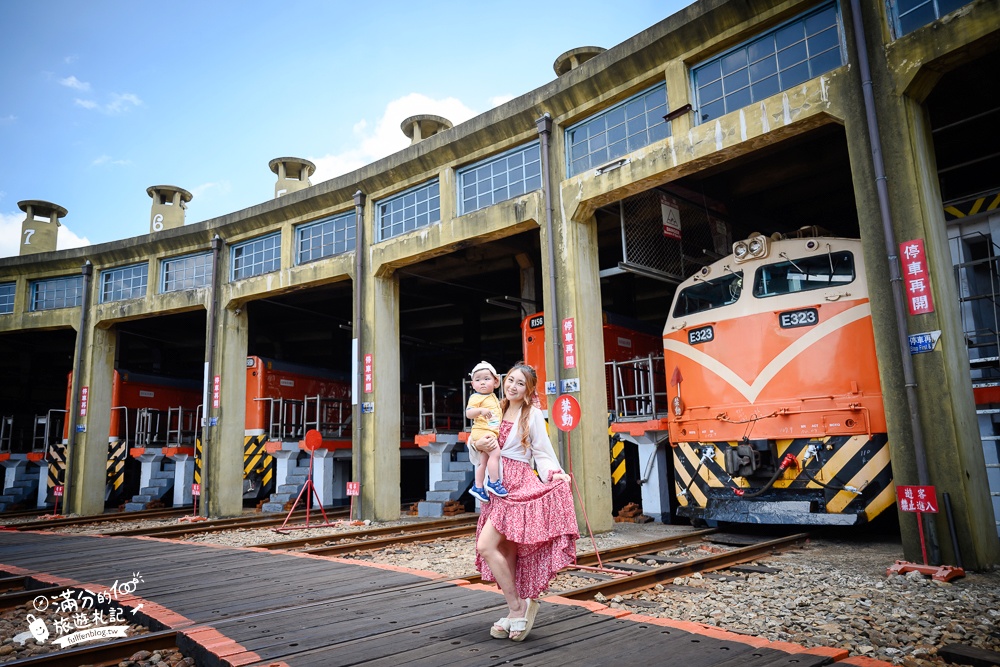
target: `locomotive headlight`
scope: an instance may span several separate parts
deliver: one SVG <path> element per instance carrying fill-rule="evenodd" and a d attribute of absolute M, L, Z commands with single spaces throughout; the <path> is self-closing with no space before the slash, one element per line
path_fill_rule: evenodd
<path fill-rule="evenodd" d="M 733 253 L 736 261 L 741 261 L 747 258 L 749 251 L 747 244 L 741 241 L 734 244 L 733 249 Z"/>
<path fill-rule="evenodd" d="M 680 396 L 675 396 L 672 400 L 672 408 L 674 415 L 678 417 L 682 416 L 684 408 L 683 403 Z"/>
<path fill-rule="evenodd" d="M 749 254 L 753 257 L 762 257 L 766 249 L 766 244 L 763 237 L 755 237 L 749 241 L 748 246 Z"/>

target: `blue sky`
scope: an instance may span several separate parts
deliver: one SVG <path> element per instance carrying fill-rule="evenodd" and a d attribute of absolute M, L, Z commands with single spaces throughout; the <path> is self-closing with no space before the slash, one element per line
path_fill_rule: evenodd
<path fill-rule="evenodd" d="M 70 211 L 59 233 L 59 249 L 147 234 L 151 201 L 144 190 L 150 185 L 177 185 L 194 193 L 186 218 L 188 224 L 239 210 L 272 198 L 275 178 L 266 165 L 275 156 L 305 157 L 318 164 L 314 184 L 403 149 L 409 142 L 398 127 L 403 117 L 432 112 L 458 123 L 555 79 L 552 64 L 559 54 L 580 46 L 612 47 L 689 4 L 688 0 L 608 2 L 587 0 L 571 3 L 441 1 L 357 2 L 286 0 L 281 2 L 89 0 L 0 0 L 0 91 L 0 257 L 16 255 L 23 215 L 16 202 L 35 198 L 57 203 Z"/>

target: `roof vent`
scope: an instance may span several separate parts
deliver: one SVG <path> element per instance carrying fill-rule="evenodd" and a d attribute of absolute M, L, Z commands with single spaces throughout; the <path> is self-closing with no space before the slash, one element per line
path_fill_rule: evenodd
<path fill-rule="evenodd" d="M 406 136 L 411 139 L 411 145 L 415 144 L 424 139 L 451 128 L 453 125 L 449 120 L 437 115 L 424 114 L 412 116 L 403 120 L 400 127 Z"/>
<path fill-rule="evenodd" d="M 190 192 L 179 187 L 170 185 L 158 185 L 147 188 L 147 193 L 152 199 L 150 226 L 150 234 L 168 229 L 183 227 L 185 220 L 186 204 L 192 200 L 193 196 Z"/>
<path fill-rule="evenodd" d="M 294 157 L 281 157 L 270 160 L 268 164 L 271 171 L 277 175 L 277 180 L 275 186 L 275 198 L 304 189 L 312 185 L 308 177 L 315 173 L 316 167 L 314 163 L 308 160 Z"/>
<path fill-rule="evenodd" d="M 25 255 L 56 251 L 57 231 L 60 224 L 59 220 L 67 215 L 68 211 L 63 207 L 50 202 L 39 200 L 25 200 L 17 203 L 18 207 L 26 213 L 26 218 L 22 223 L 22 229 L 19 255 Z"/>
<path fill-rule="evenodd" d="M 605 51 L 605 48 L 594 46 L 585 46 L 570 50 L 560 55 L 553 64 L 553 68 L 558 77 L 566 73 L 578 67 L 587 61 Z"/>

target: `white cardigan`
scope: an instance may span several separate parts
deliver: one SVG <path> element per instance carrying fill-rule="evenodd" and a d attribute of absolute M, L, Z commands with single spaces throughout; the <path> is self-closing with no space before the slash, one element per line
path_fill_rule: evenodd
<path fill-rule="evenodd" d="M 528 421 L 530 446 L 527 451 L 522 447 L 519 429 L 520 413 L 514 418 L 511 430 L 502 449 L 501 466 L 501 480 L 502 478 L 502 461 L 504 457 L 534 465 L 542 482 L 549 482 L 551 474 L 563 472 L 549 438 L 546 427 L 546 423 L 541 411 L 532 405 Z M 478 465 L 482 453 L 475 449 L 472 442 L 467 442 L 470 460 L 474 465 Z"/>

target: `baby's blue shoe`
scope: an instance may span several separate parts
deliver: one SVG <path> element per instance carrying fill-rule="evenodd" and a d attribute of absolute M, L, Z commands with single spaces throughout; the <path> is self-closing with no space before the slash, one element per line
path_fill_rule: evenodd
<path fill-rule="evenodd" d="M 485 488 L 473 485 L 470 489 L 469 492 L 472 496 L 484 503 L 489 502 L 489 497 Z"/>
<path fill-rule="evenodd" d="M 486 490 L 498 497 L 506 497 L 509 493 L 500 480 L 490 481 L 486 482 Z"/>

